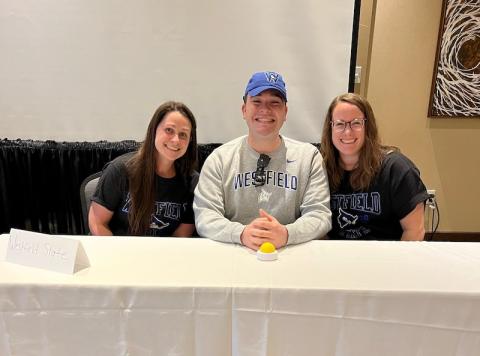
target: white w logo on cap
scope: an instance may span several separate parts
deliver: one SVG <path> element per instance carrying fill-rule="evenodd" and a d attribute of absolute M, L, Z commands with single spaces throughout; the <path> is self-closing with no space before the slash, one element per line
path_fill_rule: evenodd
<path fill-rule="evenodd" d="M 265 72 L 266 80 L 271 83 L 274 83 L 278 81 L 279 74 L 274 72 Z"/>

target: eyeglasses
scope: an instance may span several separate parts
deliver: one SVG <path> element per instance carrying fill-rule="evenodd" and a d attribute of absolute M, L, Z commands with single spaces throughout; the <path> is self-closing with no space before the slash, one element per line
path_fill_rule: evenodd
<path fill-rule="evenodd" d="M 340 133 L 344 132 L 346 129 L 348 125 L 352 131 L 360 131 L 363 129 L 366 119 L 362 118 L 363 119 L 355 119 L 349 122 L 346 122 L 342 120 L 339 120 L 331 121 L 331 123 L 333 131 Z"/>
<path fill-rule="evenodd" d="M 257 161 L 257 165 L 254 178 L 253 185 L 257 187 L 262 186 L 265 184 L 265 169 L 268 165 L 271 158 L 268 155 L 264 154 L 260 154 L 260 156 Z"/>

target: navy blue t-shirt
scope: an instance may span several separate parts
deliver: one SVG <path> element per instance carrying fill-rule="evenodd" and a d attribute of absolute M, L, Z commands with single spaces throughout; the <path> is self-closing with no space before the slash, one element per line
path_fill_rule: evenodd
<path fill-rule="evenodd" d="M 155 204 L 148 236 L 172 236 L 177 227 L 183 223 L 190 224 L 194 224 L 194 217 L 192 205 L 193 199 L 193 192 L 198 180 L 198 173 L 196 172 L 187 181 L 178 176 L 171 178 L 164 178 L 156 175 L 156 194 L 154 204 Z M 107 165 L 103 171 L 92 200 L 103 206 L 114 213 L 109 224 L 110 229 L 114 235 L 129 235 L 128 213 L 130 206 L 130 195 L 129 191 L 127 170 L 125 165 L 127 161 L 133 155 L 130 153 L 116 158 Z"/>
<path fill-rule="evenodd" d="M 338 190 L 331 192 L 332 228 L 328 235 L 330 239 L 363 240 L 400 240 L 403 232 L 400 221 L 414 209 L 418 204 L 428 199 L 427 190 L 420 178 L 419 170 L 410 160 L 399 152 L 393 152 L 386 155 L 382 163 L 381 168 L 368 190 L 354 192 L 349 183 L 350 173 L 345 172 Z"/>

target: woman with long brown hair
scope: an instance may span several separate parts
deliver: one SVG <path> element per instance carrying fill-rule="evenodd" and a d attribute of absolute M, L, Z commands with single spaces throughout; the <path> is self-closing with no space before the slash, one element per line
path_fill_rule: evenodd
<path fill-rule="evenodd" d="M 424 205 L 428 195 L 416 166 L 396 148 L 381 145 L 373 111 L 367 100 L 356 94 L 348 93 L 336 97 L 330 105 L 324 122 L 321 149 L 328 175 L 331 195 L 332 229 L 328 235 L 331 239 L 374 240 L 424 240 Z"/>
<path fill-rule="evenodd" d="M 89 226 L 93 235 L 132 235 L 155 236 L 191 236 L 194 230 L 194 219 L 192 207 L 193 191 L 198 180 L 198 174 L 195 169 L 197 161 L 196 122 L 193 114 L 184 103 L 170 101 L 161 105 L 154 114 L 149 124 L 144 142 L 136 152 L 123 155 L 115 159 L 105 167 L 93 198 L 89 213 Z"/>

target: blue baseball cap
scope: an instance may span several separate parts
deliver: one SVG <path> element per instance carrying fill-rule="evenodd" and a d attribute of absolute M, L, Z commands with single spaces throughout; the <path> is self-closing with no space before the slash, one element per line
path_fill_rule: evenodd
<path fill-rule="evenodd" d="M 287 100 L 286 85 L 281 75 L 275 72 L 268 71 L 264 72 L 258 72 L 253 74 L 248 83 L 245 92 L 245 98 L 247 95 L 252 96 L 256 96 L 266 90 L 272 89 L 278 91 L 286 102 Z"/>

